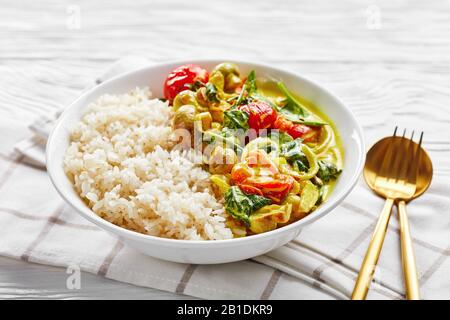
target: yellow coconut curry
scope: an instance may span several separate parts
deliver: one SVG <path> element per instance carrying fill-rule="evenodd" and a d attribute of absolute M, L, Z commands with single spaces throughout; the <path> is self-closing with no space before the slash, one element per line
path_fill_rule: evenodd
<path fill-rule="evenodd" d="M 203 155 L 205 168 L 211 173 L 210 177 L 216 196 L 223 201 L 228 218 L 227 224 L 237 237 L 266 232 L 296 221 L 308 215 L 327 199 L 342 169 L 343 153 L 335 127 L 329 119 L 315 106 L 301 98 L 301 92 L 293 93 L 283 83 L 261 78 L 253 70 L 243 76 L 236 64 L 224 62 L 218 65 L 210 72 L 201 66 L 190 64 L 178 67 L 169 74 L 164 85 L 164 94 L 174 112 L 172 124 L 174 130 L 183 129 L 192 133 L 191 145 L 199 144 Z"/>

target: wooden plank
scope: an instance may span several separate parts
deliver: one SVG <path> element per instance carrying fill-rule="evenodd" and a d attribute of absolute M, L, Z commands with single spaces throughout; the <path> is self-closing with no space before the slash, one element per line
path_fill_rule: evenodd
<path fill-rule="evenodd" d="M 66 282 L 69 275 L 64 269 L 28 263 L 0 257 L 0 299 L 194 299 L 184 295 L 177 295 L 154 289 L 140 287 L 119 282 L 84 272 L 81 273 L 80 279 L 81 289 L 67 289 Z"/>

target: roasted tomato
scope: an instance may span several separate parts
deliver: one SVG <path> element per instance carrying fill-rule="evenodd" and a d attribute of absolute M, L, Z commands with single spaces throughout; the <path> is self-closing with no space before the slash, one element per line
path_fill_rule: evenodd
<path fill-rule="evenodd" d="M 262 195 L 271 199 L 276 203 L 280 203 L 287 195 L 293 186 L 294 182 L 294 178 L 289 175 L 279 173 L 278 169 L 266 153 L 260 150 L 251 151 L 245 158 L 244 161 L 234 166 L 231 174 L 231 178 L 234 183 L 239 186 L 244 193 Z"/>
<path fill-rule="evenodd" d="M 249 118 L 248 123 L 250 128 L 257 130 L 266 129 L 272 126 L 277 117 L 277 113 L 271 106 L 266 103 L 262 102 L 253 102 L 246 105 L 242 105 L 238 107 L 238 109 L 246 112 L 249 114 Z"/>
<path fill-rule="evenodd" d="M 317 142 L 319 138 L 321 131 L 321 127 L 317 126 L 309 126 L 301 124 L 294 124 L 293 126 L 288 132 L 294 139 L 299 137 L 305 142 Z"/>
<path fill-rule="evenodd" d="M 284 174 L 276 174 L 272 176 L 253 176 L 248 178 L 243 182 L 246 184 L 254 187 L 260 190 L 263 194 L 265 196 L 271 199 L 276 203 L 280 203 L 287 195 L 291 189 L 294 183 L 294 179 L 292 176 Z"/>
<path fill-rule="evenodd" d="M 209 76 L 207 70 L 197 65 L 193 64 L 186 64 L 178 67 L 171 71 L 167 77 L 164 84 L 164 95 L 167 100 L 171 103 L 178 93 L 184 90 L 189 89 L 189 86 L 197 81 L 199 81 L 204 83 L 208 82 Z"/>
<path fill-rule="evenodd" d="M 293 123 L 292 121 L 288 120 L 281 116 L 278 116 L 273 125 L 273 129 L 274 128 L 287 133 L 295 139 L 300 138 L 306 142 L 312 142 L 317 141 L 318 137 L 319 137 L 321 128 L 314 126 L 309 126 L 302 124 Z"/>
<path fill-rule="evenodd" d="M 263 194 L 261 190 L 253 186 L 245 184 L 237 184 L 240 189 L 246 194 L 251 194 L 263 196 Z"/>
<path fill-rule="evenodd" d="M 280 130 L 281 132 L 285 132 L 288 133 L 288 131 L 292 128 L 294 124 L 291 121 L 287 120 L 282 116 L 278 116 L 274 122 L 273 124 L 273 128 Z"/>
<path fill-rule="evenodd" d="M 254 175 L 254 170 L 247 165 L 246 163 L 242 162 L 237 164 L 232 168 L 231 175 L 231 180 L 237 184 L 241 184 L 244 180 L 253 175 Z"/>
<path fill-rule="evenodd" d="M 321 132 L 322 128 L 319 126 L 308 126 L 300 124 L 296 124 L 295 126 L 298 127 L 302 126 L 307 128 L 298 128 L 294 129 L 300 134 L 300 130 L 301 132 L 302 130 L 301 137 L 304 142 L 317 142 L 319 139 Z M 289 134 L 293 135 L 290 133 L 289 133 Z"/>

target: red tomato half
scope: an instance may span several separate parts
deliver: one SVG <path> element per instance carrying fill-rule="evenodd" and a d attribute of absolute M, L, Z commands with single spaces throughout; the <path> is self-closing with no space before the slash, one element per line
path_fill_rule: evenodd
<path fill-rule="evenodd" d="M 280 203 L 287 195 L 291 189 L 294 183 L 294 178 L 289 175 L 284 174 L 280 174 L 277 167 L 270 159 L 266 153 L 260 150 L 256 150 L 251 152 L 243 159 L 244 162 L 239 163 L 234 166 L 231 173 L 231 178 L 234 183 L 239 186 L 242 191 L 247 194 L 255 194 L 264 196 L 270 199 L 276 203 Z"/>
<path fill-rule="evenodd" d="M 263 196 L 263 194 L 261 190 L 257 188 L 250 185 L 242 184 L 237 184 L 238 187 L 246 194 L 251 194 Z"/>
<path fill-rule="evenodd" d="M 288 132 L 294 139 L 299 137 L 305 142 L 316 142 L 320 136 L 321 128 L 317 126 L 309 126 L 301 124 L 294 124 L 293 126 Z"/>
<path fill-rule="evenodd" d="M 278 116 L 273 125 L 273 129 L 274 128 L 287 133 L 295 139 L 300 138 L 306 142 L 312 142 L 317 140 L 319 136 L 320 132 L 320 127 L 309 126 L 302 124 L 293 123 L 292 121 L 288 120 L 281 116 Z"/>
<path fill-rule="evenodd" d="M 254 175 L 254 170 L 251 168 L 245 163 L 239 163 L 234 166 L 233 167 L 231 173 L 231 179 L 237 184 L 239 184 L 247 178 L 253 175 Z"/>
<path fill-rule="evenodd" d="M 273 124 L 273 128 L 280 130 L 282 132 L 286 132 L 286 133 L 292 128 L 294 124 L 291 121 L 287 120 L 282 116 L 278 116 L 274 123 Z"/>
<path fill-rule="evenodd" d="M 246 184 L 254 187 L 258 189 L 262 192 L 264 196 L 268 197 L 276 203 L 280 203 L 287 195 L 293 186 L 294 180 L 292 176 L 284 174 L 276 174 L 273 176 L 261 176 L 251 177 L 247 178 L 244 182 Z"/>
<path fill-rule="evenodd" d="M 249 114 L 249 118 L 248 123 L 250 128 L 257 130 L 269 128 L 273 124 L 277 117 L 277 113 L 271 106 L 266 103 L 262 102 L 253 102 L 246 105 L 242 105 L 238 107 L 238 109 L 246 112 Z"/>
<path fill-rule="evenodd" d="M 293 126 L 286 132 L 290 135 L 295 139 L 300 137 L 301 138 L 304 136 L 308 133 L 312 131 L 312 128 L 308 126 L 301 124 L 293 124 Z"/>
<path fill-rule="evenodd" d="M 204 83 L 208 82 L 209 76 L 207 70 L 197 65 L 193 64 L 187 64 L 178 67 L 171 71 L 167 77 L 164 84 L 164 95 L 167 100 L 171 103 L 178 93 L 184 90 L 189 89 L 189 85 L 194 83 L 196 81 L 200 81 Z"/>

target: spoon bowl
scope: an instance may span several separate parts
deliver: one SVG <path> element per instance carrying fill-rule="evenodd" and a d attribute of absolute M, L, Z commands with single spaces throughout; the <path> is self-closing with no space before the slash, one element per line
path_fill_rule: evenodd
<path fill-rule="evenodd" d="M 363 172 L 364 178 L 370 189 L 380 196 L 385 198 L 385 195 L 380 193 L 376 187 L 375 189 L 375 183 L 379 166 L 388 150 L 388 145 L 399 143 L 401 142 L 402 137 L 395 137 L 391 136 L 382 139 L 371 147 L 367 154 L 365 167 Z M 404 199 L 408 202 L 420 196 L 427 190 L 431 183 L 433 172 L 433 168 L 431 160 L 427 152 L 423 148 L 419 148 L 419 153 L 420 161 L 418 165 L 418 169 L 416 185 L 416 189 L 413 196 L 408 199 Z M 412 143 L 417 146 L 417 143 L 411 142 Z M 407 143 L 411 143 L 409 139 Z"/>

